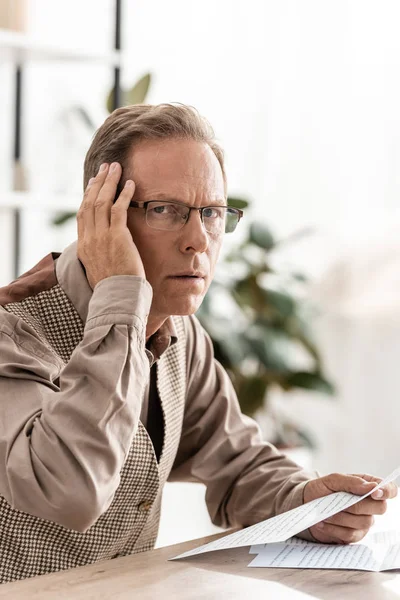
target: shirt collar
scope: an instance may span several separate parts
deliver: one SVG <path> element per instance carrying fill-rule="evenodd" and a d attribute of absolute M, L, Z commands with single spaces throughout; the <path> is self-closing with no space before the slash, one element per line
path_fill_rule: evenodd
<path fill-rule="evenodd" d="M 154 358 L 154 360 L 158 360 L 161 356 L 169 347 L 177 342 L 177 336 L 175 326 L 172 318 L 170 316 L 163 324 L 149 339 L 146 345 L 147 349 L 150 351 Z"/>
<path fill-rule="evenodd" d="M 78 313 L 84 324 L 87 318 L 89 303 L 93 292 L 86 277 L 84 269 L 77 256 L 77 242 L 75 241 L 65 249 L 62 253 L 56 260 L 56 274 L 58 282 L 71 301 Z M 169 317 L 159 329 L 148 339 L 147 348 L 152 354 L 157 361 L 165 351 L 172 345 L 177 342 L 177 335 L 175 326 L 172 317 Z"/>

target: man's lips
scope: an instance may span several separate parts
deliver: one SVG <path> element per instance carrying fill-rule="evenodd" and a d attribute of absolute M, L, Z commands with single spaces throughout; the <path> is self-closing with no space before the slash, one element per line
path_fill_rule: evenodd
<path fill-rule="evenodd" d="M 196 294 L 197 293 L 203 292 L 205 288 L 205 274 L 198 272 L 190 271 L 171 275 L 167 278 L 175 282 L 176 285 L 180 286 L 184 286 L 185 289 L 189 289 L 196 290 Z"/>
<path fill-rule="evenodd" d="M 168 277 L 175 278 L 182 278 L 205 279 L 206 275 L 204 273 L 195 271 L 185 271 L 187 272 L 183 272 L 171 275 Z"/>

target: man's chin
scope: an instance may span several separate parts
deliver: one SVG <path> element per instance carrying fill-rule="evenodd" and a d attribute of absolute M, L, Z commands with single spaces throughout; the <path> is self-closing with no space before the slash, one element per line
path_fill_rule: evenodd
<path fill-rule="evenodd" d="M 187 298 L 181 298 L 179 299 L 175 298 L 168 303 L 168 306 L 165 307 L 165 312 L 171 316 L 188 316 L 194 314 L 199 308 L 203 300 L 204 295 Z"/>
<path fill-rule="evenodd" d="M 195 314 L 199 308 L 202 302 L 198 302 L 198 303 L 187 306 L 177 307 L 176 311 L 173 314 L 177 316 L 189 316 Z"/>

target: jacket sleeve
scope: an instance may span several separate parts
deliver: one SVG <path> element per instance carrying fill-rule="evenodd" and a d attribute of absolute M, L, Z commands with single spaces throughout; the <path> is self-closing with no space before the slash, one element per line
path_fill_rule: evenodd
<path fill-rule="evenodd" d="M 119 475 L 138 426 L 143 392 L 148 378 L 149 364 L 145 351 L 145 328 L 152 295 L 151 285 L 139 277 L 115 276 L 102 281 L 96 286 L 91 299 L 83 339 L 74 351 L 68 363 L 61 371 L 56 359 L 23 322 L 4 311 L 0 323 L 0 493 L 14 508 L 79 531 L 87 530 L 108 507 L 119 484 Z M 52 382 L 59 376 L 59 387 Z"/>
<path fill-rule="evenodd" d="M 192 317 L 187 320 L 188 366 L 188 383 L 182 437 L 170 479 L 172 481 L 196 481 L 206 484 L 206 503 L 213 523 L 222 527 L 251 525 L 303 504 L 303 489 L 306 483 L 318 475 L 314 472 L 307 472 L 267 442 L 262 441 L 257 423 L 241 413 L 236 394 L 227 373 L 214 358 L 212 342 L 197 320 Z M 305 537 L 310 539 L 305 531 Z"/>

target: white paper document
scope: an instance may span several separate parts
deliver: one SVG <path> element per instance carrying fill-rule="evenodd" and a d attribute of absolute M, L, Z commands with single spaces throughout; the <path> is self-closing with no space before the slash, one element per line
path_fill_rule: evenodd
<path fill-rule="evenodd" d="M 368 543 L 370 542 L 391 545 L 400 544 L 400 531 L 394 530 L 382 530 L 384 531 L 369 532 L 360 543 Z M 293 537 L 283 542 L 287 545 L 306 545 L 311 543 L 298 537 Z M 267 548 L 268 544 L 259 544 L 250 546 L 249 554 L 258 554 Z M 322 544 L 320 545 L 324 546 L 326 545 Z"/>
<path fill-rule="evenodd" d="M 303 545 L 307 543 L 306 540 L 296 537 L 292 537 L 285 541 L 285 544 L 296 545 Z M 251 545 L 249 552 L 251 554 L 257 554 L 261 552 L 268 544 L 259 544 L 255 545 Z"/>
<path fill-rule="evenodd" d="M 377 571 L 381 571 L 393 569 L 400 569 L 400 531 L 380 532 L 369 535 L 360 543 L 349 545 L 331 545 L 315 543 L 300 540 L 301 543 L 290 543 L 295 540 L 289 540 L 285 543 L 267 544 L 258 547 L 258 554 L 248 566 L 253 567 L 336 569 L 343 569 Z"/>
<path fill-rule="evenodd" d="M 400 468 L 398 468 L 368 493 L 362 496 L 352 494 L 345 492 L 336 492 L 325 497 L 316 499 L 301 506 L 224 537 L 179 555 L 169 560 L 181 559 L 207 552 L 239 547 L 282 542 L 341 511 L 346 509 L 369 495 L 376 489 L 396 479 L 400 474 Z"/>

